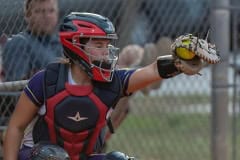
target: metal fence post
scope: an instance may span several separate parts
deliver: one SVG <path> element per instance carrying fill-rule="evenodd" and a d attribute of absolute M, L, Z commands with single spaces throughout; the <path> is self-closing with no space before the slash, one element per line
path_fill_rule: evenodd
<path fill-rule="evenodd" d="M 212 160 L 228 160 L 227 132 L 228 120 L 228 104 L 229 100 L 228 95 L 228 73 L 229 57 L 230 35 L 229 29 L 230 27 L 230 10 L 226 9 L 229 5 L 229 0 L 212 0 L 213 7 L 211 11 L 211 23 L 212 33 L 211 35 L 219 50 L 222 58 L 222 62 L 217 65 L 214 65 L 212 69 L 212 147 Z"/>

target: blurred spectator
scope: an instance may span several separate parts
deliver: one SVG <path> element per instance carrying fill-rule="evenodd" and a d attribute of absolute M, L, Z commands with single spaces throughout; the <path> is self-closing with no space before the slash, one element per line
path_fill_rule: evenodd
<path fill-rule="evenodd" d="M 166 37 L 161 37 L 155 44 L 153 43 L 148 43 L 143 46 L 145 47 L 141 47 L 141 46 L 136 44 L 130 45 L 127 46 L 123 48 L 119 55 L 118 65 L 120 68 L 133 67 L 138 67 L 147 65 L 153 62 L 153 60 L 160 56 L 171 54 L 170 44 L 171 45 L 172 44 L 172 40 L 170 38 Z M 111 123 L 114 130 L 115 130 L 121 125 L 128 114 L 130 109 L 130 101 L 133 95 L 129 97 L 125 97 L 121 99 L 120 100 L 115 107 L 115 108 L 111 113 Z M 145 95 L 149 95 L 152 90 L 156 90 L 160 88 L 161 84 L 161 82 L 157 82 L 150 85 L 148 86 L 142 90 L 140 91 Z M 110 130 L 109 131 L 107 135 L 107 139 L 109 139 L 111 135 Z"/>
<path fill-rule="evenodd" d="M 143 58 L 144 53 L 144 49 L 140 46 L 135 44 L 136 45 L 129 45 L 122 49 L 122 50 L 119 57 L 118 63 L 118 67 L 120 68 L 133 67 L 137 67 L 139 65 Z"/>
<path fill-rule="evenodd" d="M 124 47 L 119 55 L 118 66 L 120 68 L 134 67 L 138 67 L 142 60 L 144 55 L 144 50 L 141 46 L 137 45 L 129 45 L 125 47 Z M 129 107 L 130 107 L 129 101 L 130 97 L 124 97 L 120 99 L 115 108 L 111 114 L 111 122 L 112 124 L 114 129 L 117 129 L 122 122 L 126 117 L 129 111 Z M 110 136 L 109 134 L 108 136 Z"/>
<path fill-rule="evenodd" d="M 58 0 L 25 0 L 24 13 L 24 17 L 26 21 L 27 25 L 26 30 L 15 35 L 9 40 L 4 48 L 2 55 L 3 70 L 4 76 L 4 81 L 9 81 L 25 79 L 29 78 L 31 75 L 43 67 L 50 62 L 55 60 L 57 56 L 61 56 L 62 52 L 62 48 L 57 34 L 58 10 Z"/>
<path fill-rule="evenodd" d="M 142 60 L 140 64 L 138 65 L 143 66 L 150 64 L 151 63 L 153 59 L 155 59 L 159 56 L 168 55 L 166 54 L 171 54 L 171 49 L 170 47 L 173 42 L 172 39 L 171 39 L 167 37 L 162 37 L 155 43 L 149 43 L 145 44 L 144 49 L 144 55 Z M 143 94 L 147 95 L 153 90 L 159 89 L 161 85 L 161 82 L 157 82 L 155 83 L 154 83 L 149 86 L 145 87 L 142 91 Z"/>
<path fill-rule="evenodd" d="M 57 25 L 58 21 L 58 0 L 25 0 L 24 9 L 24 17 L 27 24 L 27 29 L 9 38 L 3 48 L 2 57 L 3 81 L 11 81 L 18 80 L 27 79 L 37 71 L 41 69 L 50 62 L 61 56 L 62 52 L 62 48 L 58 34 L 58 29 Z M 1 115 L 0 124 L 5 126 L 13 110 L 19 94 L 14 92 L 10 95 L 4 93 L 0 95 L 0 100 L 1 108 L 0 113 Z"/>

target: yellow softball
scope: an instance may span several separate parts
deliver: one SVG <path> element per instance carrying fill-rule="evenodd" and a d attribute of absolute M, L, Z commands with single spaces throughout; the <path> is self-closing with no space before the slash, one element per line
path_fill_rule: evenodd
<path fill-rule="evenodd" d="M 190 60 L 194 58 L 195 56 L 194 52 L 190 51 L 187 49 L 182 47 L 178 47 L 177 49 L 176 47 L 176 55 L 181 58 L 185 60 Z M 188 45 L 190 42 L 190 40 L 187 40 L 183 41 L 183 43 L 184 45 Z"/>

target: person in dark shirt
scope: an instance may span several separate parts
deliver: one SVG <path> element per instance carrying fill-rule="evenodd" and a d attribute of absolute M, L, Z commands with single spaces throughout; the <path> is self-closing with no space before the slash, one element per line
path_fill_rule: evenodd
<path fill-rule="evenodd" d="M 8 38 L 7 42 L 4 45 L 1 57 L 2 57 L 1 78 L 2 82 L 21 80 L 30 78 L 33 74 L 41 69 L 51 62 L 56 61 L 56 59 L 62 55 L 62 46 L 59 39 L 57 22 L 58 24 L 58 0 L 25 0 L 24 10 L 24 14 L 27 25 L 25 30 L 19 33 Z M 0 111 L 2 116 L 5 120 L 10 116 L 14 109 L 14 107 L 20 93 L 14 93 L 10 95 L 4 94 L 0 96 L 0 100 L 3 104 Z M 1 120 L 1 124 L 6 122 Z"/>
<path fill-rule="evenodd" d="M 3 77 L 3 81 L 12 81 L 26 79 L 30 78 L 35 72 L 41 69 L 45 66 L 50 62 L 54 61 L 57 57 L 61 56 L 62 51 L 62 47 L 57 33 L 58 13 L 58 0 L 25 0 L 24 13 L 27 24 L 26 30 L 15 35 L 8 39 L 3 51 L 2 56 Z"/>

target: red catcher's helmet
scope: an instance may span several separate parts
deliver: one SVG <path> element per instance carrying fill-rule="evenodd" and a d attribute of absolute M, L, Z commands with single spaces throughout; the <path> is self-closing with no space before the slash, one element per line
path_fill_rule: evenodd
<path fill-rule="evenodd" d="M 84 45 L 83 41 L 100 38 L 101 39 L 117 40 L 117 35 L 114 27 L 111 21 L 107 18 L 97 14 L 89 13 L 76 12 L 72 12 L 64 18 L 63 22 L 60 27 L 60 37 L 64 50 L 64 54 L 69 58 L 76 64 L 80 64 L 81 67 L 93 80 L 105 82 L 110 82 L 112 79 L 114 71 L 118 58 L 118 49 L 112 45 L 110 45 L 106 48 L 93 48 L 96 49 L 107 49 L 108 54 L 107 57 L 107 62 L 102 58 L 97 58 L 100 60 L 91 60 L 97 57 L 92 54 L 87 52 L 84 49 L 86 41 Z"/>

